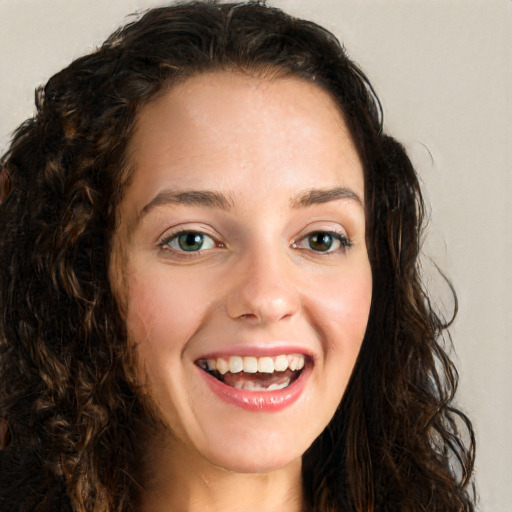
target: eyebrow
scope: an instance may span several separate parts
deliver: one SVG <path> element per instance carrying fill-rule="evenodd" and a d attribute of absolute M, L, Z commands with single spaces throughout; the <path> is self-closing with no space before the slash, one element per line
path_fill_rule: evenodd
<path fill-rule="evenodd" d="M 332 187 L 334 188 L 322 189 L 312 189 L 302 192 L 291 199 L 290 203 L 292 208 L 300 208 L 342 199 L 349 199 L 355 201 L 364 207 L 363 200 L 351 189 L 347 187 Z"/>
<path fill-rule="evenodd" d="M 150 202 L 143 207 L 138 216 L 138 221 L 150 211 L 154 208 L 163 205 L 182 204 L 190 206 L 203 206 L 213 208 L 217 208 L 228 211 L 233 209 L 235 203 L 230 196 L 220 192 L 205 190 L 192 190 L 180 191 L 164 190 L 156 195 Z M 363 201 L 352 189 L 345 187 L 334 187 L 325 189 L 312 189 L 304 191 L 291 198 L 290 202 L 290 206 L 295 209 L 329 202 L 342 199 L 348 199 L 353 200 L 363 206 Z"/>
<path fill-rule="evenodd" d="M 233 207 L 233 202 L 230 197 L 222 193 L 207 190 L 201 191 L 192 190 L 184 191 L 178 191 L 164 190 L 156 195 L 148 204 L 146 204 L 139 214 L 139 219 L 149 212 L 152 209 L 158 206 L 176 204 L 183 204 L 191 206 L 204 206 L 212 208 L 219 208 L 225 210 L 231 210 Z"/>

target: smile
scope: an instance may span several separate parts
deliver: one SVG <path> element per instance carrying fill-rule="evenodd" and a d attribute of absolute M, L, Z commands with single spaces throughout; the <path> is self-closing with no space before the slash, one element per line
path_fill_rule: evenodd
<path fill-rule="evenodd" d="M 207 358 L 197 359 L 196 364 L 202 371 L 211 390 L 220 398 L 232 404 L 252 411 L 276 411 L 291 404 L 300 396 L 306 380 L 306 376 L 310 373 L 312 364 L 306 355 L 294 353 L 262 357 L 234 355 L 227 357 Z"/>
<path fill-rule="evenodd" d="M 198 366 L 222 382 L 237 389 L 243 389 L 251 391 L 273 391 L 286 388 L 298 377 L 305 364 L 305 356 L 301 354 L 281 355 L 273 357 L 232 356 L 228 358 L 201 359 L 197 362 Z"/>

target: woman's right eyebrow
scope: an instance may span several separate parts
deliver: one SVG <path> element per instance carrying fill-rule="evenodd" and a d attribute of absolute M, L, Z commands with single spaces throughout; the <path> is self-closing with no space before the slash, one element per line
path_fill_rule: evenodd
<path fill-rule="evenodd" d="M 187 190 L 183 191 L 169 190 L 165 190 L 160 192 L 147 204 L 143 207 L 138 216 L 138 221 L 155 207 L 163 205 L 179 204 L 183 204 L 191 206 L 204 206 L 213 208 L 217 208 L 230 211 L 233 207 L 233 200 L 227 195 L 220 192 L 205 190 Z"/>
<path fill-rule="evenodd" d="M 134 231 L 146 215 L 154 209 L 160 206 L 179 204 L 190 206 L 203 206 L 213 208 L 217 208 L 228 211 L 233 208 L 234 202 L 228 194 L 215 191 L 205 190 L 171 190 L 167 189 L 160 192 L 143 207 L 129 227 L 130 232 Z"/>

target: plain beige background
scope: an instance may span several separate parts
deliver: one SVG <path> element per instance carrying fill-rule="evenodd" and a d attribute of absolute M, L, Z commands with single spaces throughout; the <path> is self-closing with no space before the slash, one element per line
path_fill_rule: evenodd
<path fill-rule="evenodd" d="M 512 512 L 512 380 L 509 368 L 512 362 L 512 70 L 512 1 L 506 0 L 268 0 L 271 4 L 318 22 L 335 32 L 371 79 L 384 105 L 386 129 L 404 143 L 417 167 L 432 214 L 426 237 L 424 267 L 428 282 L 439 302 L 451 307 L 448 291 L 434 270 L 432 257 L 455 283 L 461 308 L 452 332 L 461 379 L 457 401 L 473 420 L 478 444 L 476 475 L 481 500 L 480 509 L 490 512 Z M 91 50 L 134 11 L 164 3 L 156 0 L 0 0 L 0 152 L 6 151 L 11 131 L 33 112 L 33 89 L 75 58 Z"/>

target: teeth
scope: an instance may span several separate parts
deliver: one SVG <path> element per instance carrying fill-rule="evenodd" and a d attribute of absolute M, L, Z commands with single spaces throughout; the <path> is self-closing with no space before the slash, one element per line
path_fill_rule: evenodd
<path fill-rule="evenodd" d="M 280 384 L 272 384 L 268 386 L 257 382 L 249 382 L 251 381 L 243 382 L 235 382 L 234 387 L 238 389 L 242 389 L 252 391 L 273 391 L 283 389 L 290 385 L 290 379 L 287 379 L 287 381 Z"/>
<path fill-rule="evenodd" d="M 288 367 L 288 359 L 286 355 L 280 355 L 275 358 L 274 365 L 275 371 L 279 371 L 280 372 L 285 371 Z"/>
<path fill-rule="evenodd" d="M 243 371 L 247 373 L 256 373 L 258 370 L 258 361 L 256 357 L 251 357 L 245 356 L 247 357 L 243 357 Z"/>
<path fill-rule="evenodd" d="M 225 359 L 219 358 L 216 361 L 216 367 L 217 371 L 223 375 L 229 370 L 229 366 L 227 361 Z"/>
<path fill-rule="evenodd" d="M 292 356 L 291 357 L 289 361 L 289 367 L 292 371 L 296 371 L 302 369 L 304 366 L 304 358 L 300 356 L 294 356 L 296 355 Z"/>
<path fill-rule="evenodd" d="M 236 374 L 242 372 L 256 374 L 257 372 L 269 374 L 276 372 L 283 372 L 289 369 L 293 371 L 301 370 L 305 364 L 305 356 L 301 354 L 294 354 L 286 355 L 284 354 L 274 357 L 232 356 L 227 359 L 221 357 L 214 359 L 203 359 L 198 362 L 199 366 L 208 371 L 212 371 L 216 370 L 222 375 L 228 372 Z"/>
<path fill-rule="evenodd" d="M 238 373 L 242 371 L 243 367 L 243 362 L 242 357 L 238 356 L 231 356 L 229 360 L 229 371 L 232 373 Z"/>
<path fill-rule="evenodd" d="M 262 357 L 258 359 L 258 372 L 263 373 L 273 373 L 274 371 L 274 362 L 272 358 L 270 357 Z"/>
<path fill-rule="evenodd" d="M 286 383 L 278 384 L 272 384 L 267 388 L 265 388 L 269 391 L 278 390 L 283 389 L 289 385 L 289 382 L 284 382 Z"/>

